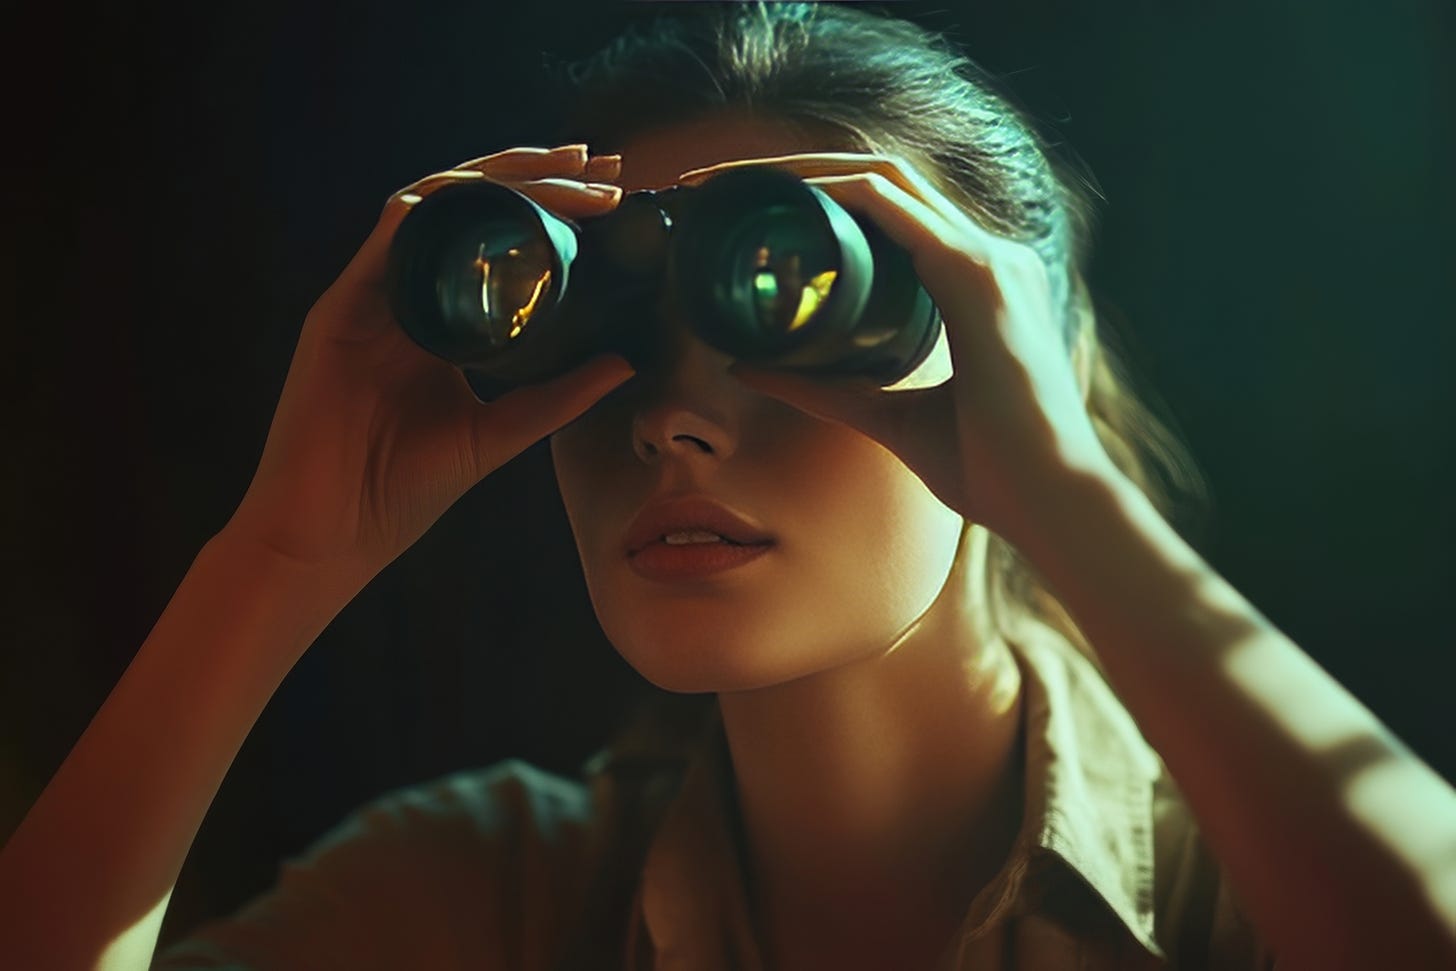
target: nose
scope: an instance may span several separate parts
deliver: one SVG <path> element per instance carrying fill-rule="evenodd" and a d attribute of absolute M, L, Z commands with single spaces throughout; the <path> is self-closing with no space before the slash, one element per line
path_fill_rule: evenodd
<path fill-rule="evenodd" d="M 750 392 L 725 371 L 734 359 L 703 342 L 684 328 L 673 328 L 659 366 L 638 373 L 641 387 L 632 418 L 633 451 L 642 462 L 652 465 L 674 458 L 688 463 L 721 462 L 733 455 L 738 446 L 743 401 Z"/>

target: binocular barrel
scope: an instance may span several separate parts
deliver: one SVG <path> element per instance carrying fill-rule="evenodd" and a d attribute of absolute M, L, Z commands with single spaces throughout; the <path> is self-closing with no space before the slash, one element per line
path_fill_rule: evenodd
<path fill-rule="evenodd" d="M 556 216 L 520 192 L 494 182 L 461 182 L 440 188 L 417 203 L 396 230 L 388 262 L 389 299 L 394 316 L 413 342 L 462 369 L 478 397 L 486 401 L 514 387 L 548 379 L 604 352 L 620 353 L 640 372 L 660 365 L 662 330 L 680 321 L 705 342 L 737 360 L 809 374 L 870 377 L 886 387 L 909 375 L 931 351 L 939 334 L 940 316 L 915 273 L 910 256 L 868 219 L 851 214 L 820 190 L 784 170 L 761 167 L 727 171 L 697 186 L 628 192 L 611 212 L 578 222 Z"/>

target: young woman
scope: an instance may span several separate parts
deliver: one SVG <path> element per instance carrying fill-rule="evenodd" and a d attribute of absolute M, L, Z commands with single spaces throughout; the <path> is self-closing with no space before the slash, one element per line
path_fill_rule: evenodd
<path fill-rule="evenodd" d="M 1091 205 L 1022 115 L 959 53 L 910 24 L 846 5 L 703 6 L 623 38 L 570 74 L 578 88 L 562 130 L 612 154 L 588 156 L 584 145 L 501 150 L 396 192 L 360 253 L 309 312 L 257 474 L 229 525 L 206 545 L 129 669 L 0 857 L 0 966 L 147 968 L 172 885 L 210 800 L 249 728 L 290 667 L 343 606 L 477 481 L 547 434 L 593 603 L 608 638 L 648 682 L 703 701 L 675 730 L 652 718 L 608 746 L 577 781 L 513 761 L 385 795 L 284 867 L 277 886 L 232 917 L 203 926 L 152 967 L 349 968 L 1343 968 L 1456 966 L 1456 895 L 1437 867 L 1456 839 L 1456 794 L 1198 557 L 1166 522 L 1154 465 L 1196 491 L 1197 480 L 1175 439 L 1135 400 L 1100 337 L 1083 277 Z M 602 216 L 631 190 L 696 184 L 737 166 L 778 166 L 875 222 L 907 251 L 945 321 L 940 343 L 916 373 L 890 388 L 740 368 L 677 319 L 662 322 L 660 364 L 637 373 L 610 356 L 482 405 L 456 369 L 407 340 L 384 303 L 383 262 L 400 219 L 441 185 L 484 178 L 514 187 L 566 218 Z M 693 580 L 664 578 L 634 562 L 640 513 L 663 532 L 706 525 L 764 545 L 755 558 Z M 88 806 L 110 806 L 104 832 L 86 826 Z"/>

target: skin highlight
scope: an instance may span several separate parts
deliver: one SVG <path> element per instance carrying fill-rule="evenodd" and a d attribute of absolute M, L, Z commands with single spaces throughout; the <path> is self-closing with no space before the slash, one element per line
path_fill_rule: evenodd
<path fill-rule="evenodd" d="M 662 332 L 671 349 L 660 373 L 641 373 L 550 438 L 554 465 L 596 613 L 608 638 L 641 675 L 666 690 L 717 693 L 728 740 L 756 889 L 751 903 L 768 967 L 845 967 L 930 964 L 948 944 L 972 899 L 1004 863 L 1023 818 L 1022 674 L 978 598 L 987 533 L 941 503 L 895 455 L 854 429 L 816 418 L 741 384 L 725 371 L 732 359 L 698 340 L 679 319 Z M 733 571 L 690 584 L 656 584 L 633 574 L 619 546 L 632 515 L 654 494 L 683 491 L 706 493 L 763 527 L 778 543 L 769 554 Z M 764 119 L 721 117 L 667 127 L 634 137 L 621 148 L 623 192 L 674 185 L 680 172 L 733 159 L 841 150 L 794 127 Z M 943 343 L 921 369 L 945 368 Z"/>

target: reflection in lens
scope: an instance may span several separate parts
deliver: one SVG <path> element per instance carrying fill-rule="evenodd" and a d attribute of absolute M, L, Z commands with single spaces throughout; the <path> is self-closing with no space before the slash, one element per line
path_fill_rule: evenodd
<path fill-rule="evenodd" d="M 768 247 L 760 247 L 757 252 L 753 282 L 757 318 L 761 327 L 772 331 L 792 332 L 804 325 L 814 314 L 825 300 L 837 274 L 835 270 L 826 270 L 802 282 L 800 253 L 790 253 L 776 265 Z"/>
<path fill-rule="evenodd" d="M 437 302 L 449 333 L 460 335 L 483 336 L 490 348 L 497 348 L 518 337 L 530 321 L 553 282 L 550 243 L 517 220 L 496 220 L 474 225 L 442 246 L 435 286 Z"/>
<path fill-rule="evenodd" d="M 744 296 L 743 303 L 728 303 L 736 311 L 752 313 L 751 321 L 738 312 L 739 324 L 765 337 L 793 333 L 812 321 L 827 298 L 838 275 L 837 254 L 830 238 L 801 210 L 787 206 L 772 206 L 742 224 L 736 234 L 721 251 L 731 263 L 727 292 Z"/>

